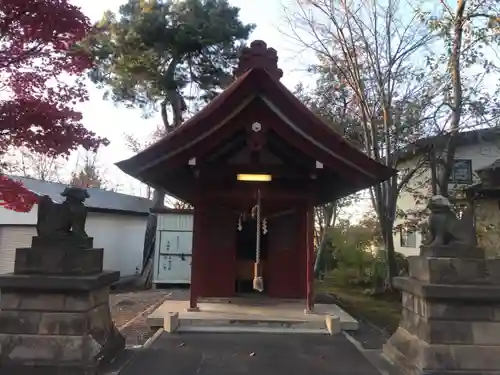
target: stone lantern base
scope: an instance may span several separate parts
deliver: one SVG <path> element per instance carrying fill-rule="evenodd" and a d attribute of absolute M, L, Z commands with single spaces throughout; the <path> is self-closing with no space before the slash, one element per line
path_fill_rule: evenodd
<path fill-rule="evenodd" d="M 96 375 L 99 363 L 113 358 L 124 349 L 125 339 L 117 330 L 111 318 L 109 306 L 109 293 L 110 285 L 119 279 L 119 272 L 109 271 L 102 271 L 102 249 L 51 248 L 47 246 L 41 248 L 24 248 L 16 251 L 15 273 L 0 276 L 0 288 L 2 293 L 0 301 L 0 374 Z"/>
<path fill-rule="evenodd" d="M 470 252 L 470 258 L 435 257 L 421 256 L 409 257 L 410 277 L 399 277 L 394 280 L 394 286 L 402 291 L 402 318 L 398 329 L 384 347 L 384 355 L 408 375 L 473 375 L 500 374 L 500 260 L 483 259 L 480 252 Z M 434 255 L 445 253 L 447 249 L 437 250 Z M 433 253 L 424 249 L 423 254 Z"/>

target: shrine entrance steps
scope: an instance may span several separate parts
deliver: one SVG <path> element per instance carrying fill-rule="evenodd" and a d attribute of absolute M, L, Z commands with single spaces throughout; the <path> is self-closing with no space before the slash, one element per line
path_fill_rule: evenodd
<path fill-rule="evenodd" d="M 198 311 L 188 311 L 189 302 L 167 300 L 156 310 L 148 316 L 148 325 L 153 331 L 162 328 L 167 332 L 185 333 L 190 332 L 223 333 L 283 333 L 332 335 L 341 331 L 352 331 L 358 329 L 358 322 L 335 304 L 316 304 L 314 312 L 305 314 L 304 309 L 305 303 L 301 302 L 285 300 L 260 301 L 241 299 L 200 302 Z"/>

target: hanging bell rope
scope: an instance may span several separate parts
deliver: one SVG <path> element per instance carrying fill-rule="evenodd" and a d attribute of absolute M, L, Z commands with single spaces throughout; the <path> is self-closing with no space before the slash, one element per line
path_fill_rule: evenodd
<path fill-rule="evenodd" d="M 242 214 L 240 214 L 238 218 L 237 229 L 240 233 L 243 229 L 242 222 Z"/>
<path fill-rule="evenodd" d="M 260 189 L 258 189 L 257 192 L 256 218 L 256 260 L 254 266 L 254 270 L 253 289 L 257 291 L 262 292 L 264 288 L 262 273 L 262 266 L 260 261 L 261 251 L 261 200 Z"/>

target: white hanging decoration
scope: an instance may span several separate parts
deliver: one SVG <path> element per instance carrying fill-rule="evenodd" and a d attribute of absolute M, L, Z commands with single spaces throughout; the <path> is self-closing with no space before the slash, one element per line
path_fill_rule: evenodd
<path fill-rule="evenodd" d="M 256 205 L 252 207 L 251 212 L 251 216 L 252 218 L 256 218 L 257 212 L 257 205 Z"/>
<path fill-rule="evenodd" d="M 242 227 L 242 215 L 240 214 L 238 218 L 237 230 L 241 232 L 243 228 Z"/>
<path fill-rule="evenodd" d="M 265 236 L 268 233 L 267 220 L 265 217 L 262 221 L 262 232 Z"/>

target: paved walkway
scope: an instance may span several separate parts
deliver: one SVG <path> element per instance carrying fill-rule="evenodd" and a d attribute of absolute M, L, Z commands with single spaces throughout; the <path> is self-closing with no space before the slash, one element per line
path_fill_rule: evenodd
<path fill-rule="evenodd" d="M 194 334 L 171 335 L 164 333 L 147 349 L 141 351 L 119 375 L 158 375 L 162 374 L 177 375 L 275 375 L 279 374 L 296 375 L 332 375 L 379 375 L 379 373 L 368 361 L 343 335 L 329 336 L 283 334 L 279 335 L 269 334 Z"/>

